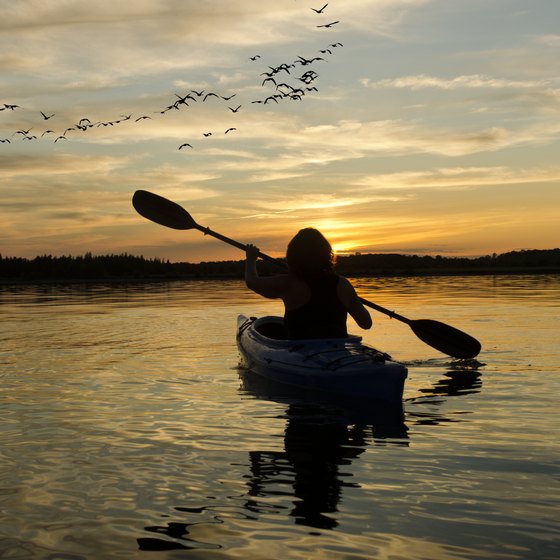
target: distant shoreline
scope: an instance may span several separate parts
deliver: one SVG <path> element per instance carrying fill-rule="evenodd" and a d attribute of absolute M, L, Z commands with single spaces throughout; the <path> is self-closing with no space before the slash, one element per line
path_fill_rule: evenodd
<path fill-rule="evenodd" d="M 244 279 L 244 260 L 218 261 L 196 263 L 164 261 L 160 259 L 148 259 L 127 254 L 98 256 L 87 253 L 78 257 L 67 256 L 57 257 L 46 255 L 31 259 L 0 256 L 0 285 L 102 283 L 132 283 L 165 282 L 191 280 L 223 280 Z M 351 278 L 379 277 L 447 276 L 560 274 L 560 249 L 544 250 L 525 250 L 474 258 L 388 254 L 359 254 L 337 257 L 336 270 L 339 274 Z M 262 275 L 277 274 L 279 267 L 266 261 L 259 261 L 259 270 Z"/>

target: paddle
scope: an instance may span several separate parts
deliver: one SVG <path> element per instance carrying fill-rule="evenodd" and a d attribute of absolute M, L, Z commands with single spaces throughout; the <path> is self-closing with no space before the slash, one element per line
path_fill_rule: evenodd
<path fill-rule="evenodd" d="M 451 326 L 441 322 L 428 319 L 412 320 L 360 297 L 361 302 L 366 306 L 376 310 L 409 325 L 418 338 L 430 346 L 446 354 L 456 358 L 465 359 L 473 358 L 478 355 L 481 349 L 481 343 L 471 336 Z M 140 215 L 156 223 L 170 228 L 182 230 L 195 229 L 245 251 L 246 245 L 213 231 L 207 227 L 200 226 L 183 207 L 163 197 L 144 190 L 139 190 L 134 193 L 132 200 L 133 206 Z M 259 257 L 265 260 L 285 268 L 286 264 L 282 261 L 259 252 Z"/>

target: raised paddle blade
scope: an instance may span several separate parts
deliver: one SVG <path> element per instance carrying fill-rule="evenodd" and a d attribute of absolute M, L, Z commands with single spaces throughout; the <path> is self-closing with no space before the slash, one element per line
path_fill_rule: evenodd
<path fill-rule="evenodd" d="M 132 203 L 137 212 L 144 217 L 154 222 L 167 227 L 180 230 L 185 230 L 199 227 L 195 221 L 185 209 L 178 204 L 156 194 L 143 190 L 138 190 L 133 194 Z"/>
<path fill-rule="evenodd" d="M 471 359 L 478 355 L 481 350 L 481 343 L 473 337 L 449 325 L 434 320 L 424 319 L 419 320 L 410 320 L 409 325 L 418 338 L 430 346 L 450 356 L 460 359 Z"/>

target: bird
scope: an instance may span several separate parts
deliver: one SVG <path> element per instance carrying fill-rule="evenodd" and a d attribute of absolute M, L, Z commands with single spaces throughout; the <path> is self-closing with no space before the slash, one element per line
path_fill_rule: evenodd
<path fill-rule="evenodd" d="M 339 42 L 331 44 L 330 43 L 329 47 L 333 47 L 334 48 L 339 47 L 343 47 L 343 44 Z"/>
<path fill-rule="evenodd" d="M 231 127 L 227 129 L 224 133 L 225 134 L 229 133 L 229 132 L 237 130 L 235 127 Z"/>
<path fill-rule="evenodd" d="M 311 10 L 312 10 L 318 14 L 324 13 L 323 12 L 328 5 L 328 3 L 323 6 L 323 7 L 319 9 L 311 8 Z"/>
<path fill-rule="evenodd" d="M 241 107 L 241 105 L 240 105 L 235 108 L 230 107 L 228 106 L 229 109 L 234 113 L 238 112 Z"/>
<path fill-rule="evenodd" d="M 292 85 L 291 85 L 287 83 L 283 82 L 284 83 L 277 84 L 276 88 L 277 90 L 282 87 L 285 87 L 291 89 L 293 92 L 294 88 Z"/>
<path fill-rule="evenodd" d="M 322 25 L 318 25 L 317 28 L 329 28 L 341 22 L 337 21 L 335 21 L 330 23 Z"/>
<path fill-rule="evenodd" d="M 6 138 L 4 139 L 0 139 L 0 142 L 3 143 L 8 142 L 6 143 L 10 143 L 12 142 L 8 139 Z"/>
<path fill-rule="evenodd" d="M 139 117 L 134 121 L 137 122 L 141 120 L 147 119 L 151 119 L 151 117 L 147 116 L 142 116 L 140 117 Z M 113 123 L 109 123 L 107 124 L 111 124 Z"/>
<path fill-rule="evenodd" d="M 231 99 L 237 95 L 235 93 L 231 95 L 226 97 L 225 96 L 221 96 L 222 99 L 226 101 L 227 101 Z"/>
<path fill-rule="evenodd" d="M 197 100 L 192 95 L 188 94 L 184 95 L 186 96 L 181 96 L 177 94 L 174 95 L 178 98 L 174 105 L 183 104 L 187 105 L 188 107 L 188 102 L 187 104 L 186 99 L 189 99 L 196 102 Z"/>
<path fill-rule="evenodd" d="M 4 107 L 0 109 L 0 110 L 4 110 L 9 109 L 13 111 L 13 110 L 17 108 L 22 108 L 18 105 L 14 104 L 5 104 L 4 102 Z"/>
<path fill-rule="evenodd" d="M 289 74 L 290 74 L 289 68 L 294 66 L 292 65 L 285 64 L 287 63 L 283 63 L 276 67 L 268 67 L 272 70 L 272 75 L 279 73 L 280 71 L 284 71 Z"/>
<path fill-rule="evenodd" d="M 43 116 L 44 120 L 48 120 L 56 115 L 54 113 L 50 115 L 46 115 L 44 112 L 40 111 L 41 115 Z"/>
<path fill-rule="evenodd" d="M 24 136 L 28 136 L 31 129 L 33 128 L 31 128 L 27 130 L 21 129 L 13 133 L 15 134 L 12 135 L 21 134 Z"/>
<path fill-rule="evenodd" d="M 63 135 L 59 136 L 54 140 L 54 144 L 55 143 L 59 140 L 62 139 L 66 139 L 67 141 L 67 138 Z"/>
<path fill-rule="evenodd" d="M 264 84 L 270 81 L 271 82 L 275 85 L 277 85 L 277 83 L 274 78 L 270 77 L 268 77 L 264 79 L 262 83 L 262 86 L 266 85 Z"/>
<path fill-rule="evenodd" d="M 204 94 L 204 90 L 199 91 L 201 92 L 195 90 L 191 90 L 192 94 L 193 93 L 199 97 L 200 97 Z"/>
<path fill-rule="evenodd" d="M 49 130 L 44 131 L 41 135 L 41 137 L 45 135 L 46 134 L 50 133 L 54 133 L 54 131 L 49 129 Z"/>
<path fill-rule="evenodd" d="M 207 98 L 211 96 L 218 97 L 219 97 L 216 93 L 210 92 L 206 94 L 203 99 L 203 102 L 206 101 Z"/>
<path fill-rule="evenodd" d="M 202 134 L 204 135 L 202 136 L 208 137 L 212 135 L 212 132 L 207 132 Z"/>
<path fill-rule="evenodd" d="M 178 102 L 177 102 L 173 104 L 158 112 L 161 114 L 164 114 L 170 110 L 172 109 L 179 110 Z M 187 106 L 189 105 L 185 103 Z"/>
<path fill-rule="evenodd" d="M 317 60 L 323 60 L 324 62 L 324 58 L 318 57 L 314 57 L 310 59 L 307 59 L 303 57 L 298 55 L 298 60 L 294 61 L 294 63 L 300 63 L 302 66 L 310 64 Z"/>
<path fill-rule="evenodd" d="M 257 55 L 252 56 L 249 58 L 251 61 L 255 61 L 260 58 L 261 58 L 261 56 L 257 54 Z"/>
<path fill-rule="evenodd" d="M 180 145 L 178 149 L 180 150 L 185 147 L 189 147 L 192 148 L 192 145 L 188 143 L 182 143 L 184 144 Z"/>

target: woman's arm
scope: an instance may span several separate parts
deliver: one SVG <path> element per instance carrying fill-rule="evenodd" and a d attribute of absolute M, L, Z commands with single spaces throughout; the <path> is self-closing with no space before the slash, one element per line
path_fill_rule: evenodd
<path fill-rule="evenodd" d="M 360 299 L 351 283 L 345 278 L 341 276 L 339 283 L 338 295 L 343 304 L 347 307 L 348 312 L 361 329 L 370 329 L 372 326 L 372 320 L 368 311 L 361 302 Z"/>
<path fill-rule="evenodd" d="M 283 298 L 286 291 L 287 283 L 287 275 L 264 277 L 258 275 L 256 264 L 258 257 L 259 249 L 253 245 L 248 244 L 246 248 L 245 275 L 245 281 L 248 288 L 262 296 L 273 299 L 278 298 Z"/>

